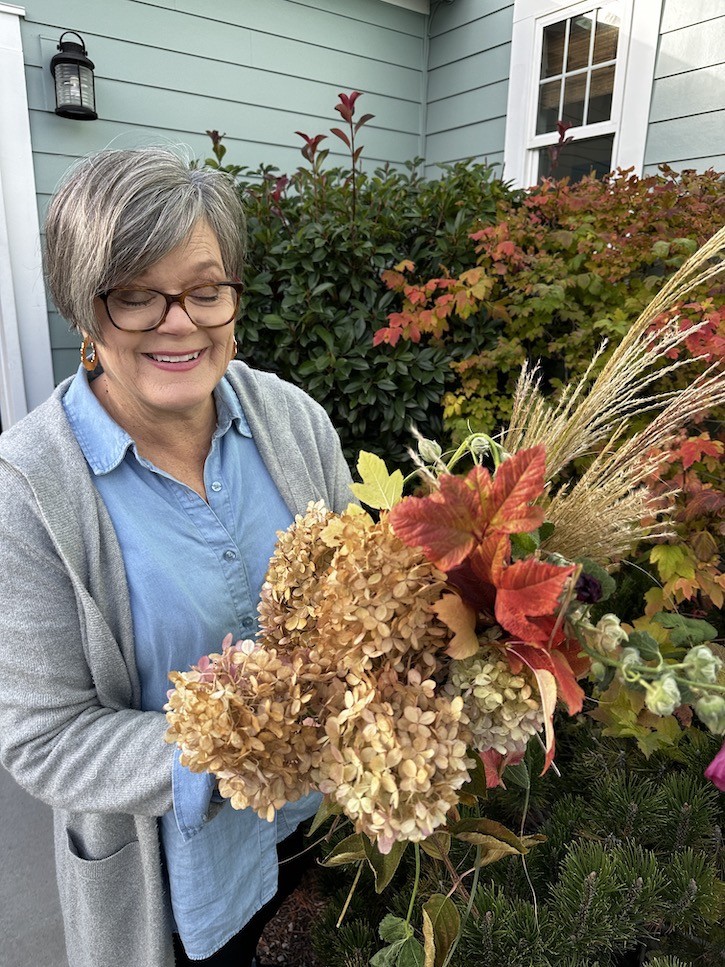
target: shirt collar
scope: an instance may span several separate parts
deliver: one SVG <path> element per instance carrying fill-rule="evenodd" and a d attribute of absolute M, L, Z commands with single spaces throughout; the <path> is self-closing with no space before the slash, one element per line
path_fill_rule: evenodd
<path fill-rule="evenodd" d="M 135 456 L 135 445 L 130 435 L 117 424 L 99 402 L 91 389 L 86 370 L 81 365 L 63 398 L 63 404 L 67 417 L 92 472 L 96 475 L 106 474 L 115 469 L 124 459 L 128 450 L 132 448 Z M 242 405 L 227 379 L 223 378 L 213 392 L 217 414 L 217 427 L 214 433 L 214 439 L 220 438 L 233 426 L 240 435 L 248 437 L 252 436 Z"/>

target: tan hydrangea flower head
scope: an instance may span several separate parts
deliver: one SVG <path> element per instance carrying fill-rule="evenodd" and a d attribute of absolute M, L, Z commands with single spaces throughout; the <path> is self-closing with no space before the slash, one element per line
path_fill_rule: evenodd
<path fill-rule="evenodd" d="M 165 707 L 169 726 L 166 739 L 181 746 L 181 763 L 196 772 L 209 771 L 218 776 L 220 793 L 230 799 L 234 808 L 252 807 L 260 817 L 272 820 L 277 809 L 304 796 L 312 790 L 310 774 L 320 761 L 320 740 L 323 734 L 317 720 L 308 713 L 308 705 L 323 676 L 320 668 L 301 656 L 290 658 L 272 649 L 264 650 L 249 641 L 210 656 L 189 672 L 172 674 L 173 690 Z"/>
<path fill-rule="evenodd" d="M 385 514 L 378 523 L 360 512 L 344 514 L 331 519 L 321 534 L 321 540 L 335 549 L 325 578 L 322 597 L 318 604 L 317 626 L 311 638 L 311 653 L 322 667 L 334 667 L 341 673 L 352 670 L 367 674 L 389 662 L 400 675 L 417 666 L 427 678 L 439 668 L 451 632 L 434 614 L 431 605 L 440 598 L 444 585 L 444 574 L 424 558 L 422 551 L 406 546 L 393 532 Z"/>
<path fill-rule="evenodd" d="M 259 621 L 265 643 L 291 653 L 298 644 L 307 645 L 306 634 L 315 628 L 322 590 L 321 579 L 326 573 L 334 551 L 320 540 L 320 535 L 334 516 L 320 501 L 309 505 L 304 515 L 297 515 L 292 525 L 285 532 L 280 532 L 262 591 L 259 609 Z"/>
<path fill-rule="evenodd" d="M 420 841 L 445 822 L 449 810 L 458 802 L 457 791 L 468 781 L 473 762 L 467 756 L 467 746 L 470 736 L 466 730 L 462 699 L 438 693 L 436 683 L 413 670 L 409 672 L 405 682 L 398 681 L 397 673 L 388 674 L 386 687 L 366 690 L 362 685 L 347 700 L 341 714 L 329 716 L 325 725 L 328 741 L 324 748 L 321 762 L 315 770 L 320 790 L 341 806 L 357 830 L 376 842 L 381 853 L 388 853 L 396 841 Z"/>
<path fill-rule="evenodd" d="M 448 696 L 461 696 L 472 734 L 474 747 L 479 751 L 495 750 L 503 755 L 523 750 L 533 734 L 541 731 L 544 726 L 544 716 L 535 677 L 525 666 L 520 673 L 514 674 L 501 652 L 495 646 L 482 644 L 478 652 L 470 658 L 452 661 L 445 690 Z"/>

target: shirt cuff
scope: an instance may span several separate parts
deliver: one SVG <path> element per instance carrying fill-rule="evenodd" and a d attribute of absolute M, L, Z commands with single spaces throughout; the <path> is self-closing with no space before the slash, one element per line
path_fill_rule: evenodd
<path fill-rule="evenodd" d="M 215 777 L 209 773 L 194 773 L 180 763 L 181 750 L 176 748 L 172 768 L 172 782 L 173 808 L 177 826 L 182 838 L 186 842 L 202 829 L 208 817 L 211 798 L 216 784 Z"/>

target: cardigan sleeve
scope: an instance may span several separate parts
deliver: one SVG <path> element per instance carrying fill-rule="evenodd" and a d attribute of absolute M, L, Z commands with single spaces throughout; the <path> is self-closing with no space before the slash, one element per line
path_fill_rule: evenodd
<path fill-rule="evenodd" d="M 24 789 L 53 807 L 74 811 L 159 815 L 171 808 L 173 748 L 162 741 L 166 728 L 164 714 L 110 706 L 101 701 L 86 656 L 89 647 L 108 654 L 110 662 L 121 660 L 117 643 L 90 596 L 75 585 L 40 516 L 39 509 L 23 478 L 5 464 L 0 463 L 0 724 L 0 761 Z"/>

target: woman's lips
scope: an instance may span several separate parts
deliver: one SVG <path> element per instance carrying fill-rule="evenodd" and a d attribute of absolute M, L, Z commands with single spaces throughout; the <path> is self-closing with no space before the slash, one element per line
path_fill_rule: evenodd
<path fill-rule="evenodd" d="M 206 350 L 202 349 L 184 353 L 176 352 L 168 352 L 146 353 L 144 355 L 155 367 L 166 371 L 177 372 L 186 372 L 196 367 L 201 360 Z"/>

